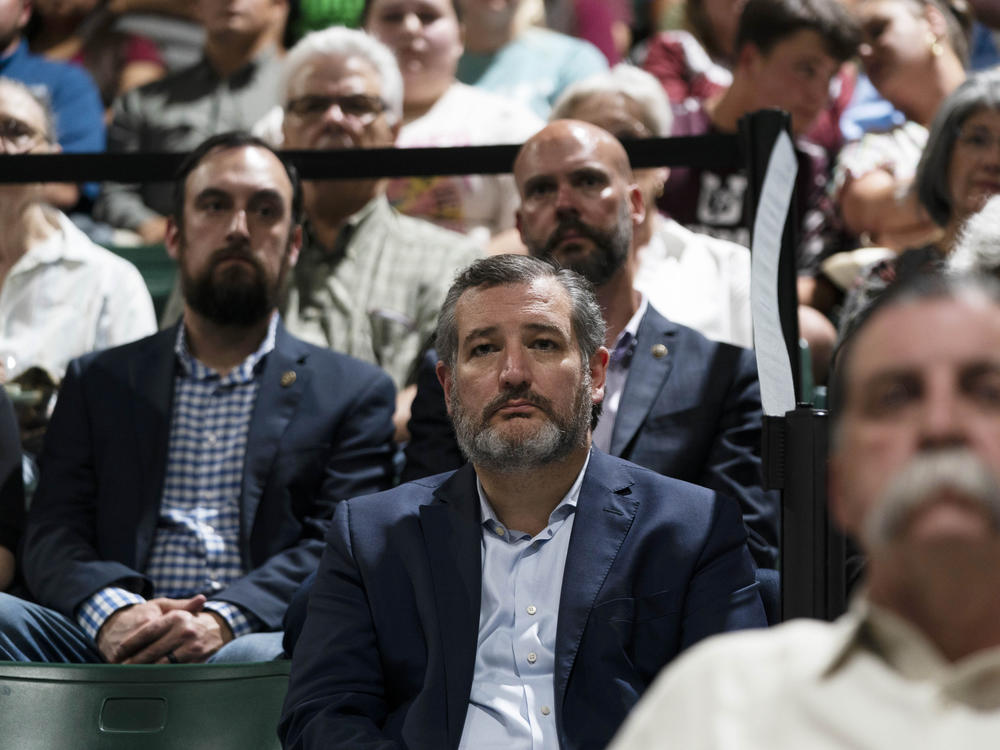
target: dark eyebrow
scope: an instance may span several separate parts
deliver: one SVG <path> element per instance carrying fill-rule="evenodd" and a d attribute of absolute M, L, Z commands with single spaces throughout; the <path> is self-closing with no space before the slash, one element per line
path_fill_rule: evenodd
<path fill-rule="evenodd" d="M 498 330 L 496 326 L 487 326 L 474 329 L 467 334 L 463 339 L 463 343 L 479 337 L 486 337 Z"/>
<path fill-rule="evenodd" d="M 526 180 L 524 184 L 524 192 L 527 193 L 544 184 L 551 184 L 556 180 L 550 175 L 536 175 Z"/>
<path fill-rule="evenodd" d="M 194 202 L 197 203 L 210 198 L 221 198 L 232 199 L 229 193 L 221 189 L 212 187 L 208 187 L 199 192 L 194 198 Z"/>

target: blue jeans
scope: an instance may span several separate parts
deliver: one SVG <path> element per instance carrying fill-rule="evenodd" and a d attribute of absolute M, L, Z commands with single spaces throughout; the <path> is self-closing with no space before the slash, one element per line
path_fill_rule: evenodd
<path fill-rule="evenodd" d="M 0 592 L 0 660 L 10 661 L 60 663 L 104 663 L 93 641 L 73 620 L 52 609 Z M 207 661 L 218 663 L 226 663 L 274 660 L 282 655 L 282 632 L 252 634 L 235 639 L 220 649 Z"/>

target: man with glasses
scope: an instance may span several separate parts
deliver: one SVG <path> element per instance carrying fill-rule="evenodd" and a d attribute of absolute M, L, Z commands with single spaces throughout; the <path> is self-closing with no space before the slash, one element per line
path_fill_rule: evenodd
<path fill-rule="evenodd" d="M 453 274 L 479 256 L 479 249 L 459 235 L 394 211 L 385 197 L 385 179 L 315 180 L 304 184 L 305 239 L 300 259 L 293 275 L 283 313 L 288 329 L 299 337 L 380 365 L 390 374 L 399 391 L 396 416 L 397 437 L 403 437 L 414 392 L 413 375 L 422 352 L 433 333 L 438 312 Z M 392 147 L 401 124 L 403 83 L 394 57 L 386 47 L 363 32 L 338 27 L 310 34 L 289 52 L 284 71 L 283 147 L 291 149 L 334 149 Z"/>

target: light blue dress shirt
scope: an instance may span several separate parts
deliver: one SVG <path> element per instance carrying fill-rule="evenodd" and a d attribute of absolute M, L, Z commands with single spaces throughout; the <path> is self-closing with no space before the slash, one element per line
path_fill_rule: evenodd
<path fill-rule="evenodd" d="M 559 750 L 554 689 L 555 640 L 563 575 L 581 484 L 589 462 L 589 454 L 572 487 L 549 516 L 548 526 L 535 536 L 506 528 L 497 518 L 477 478 L 482 518 L 482 587 L 479 632 L 473 684 L 459 750 Z"/>

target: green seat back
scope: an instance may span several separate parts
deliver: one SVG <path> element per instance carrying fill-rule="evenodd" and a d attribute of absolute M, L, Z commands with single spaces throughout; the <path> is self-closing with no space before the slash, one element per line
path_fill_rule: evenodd
<path fill-rule="evenodd" d="M 0 747 L 30 750 L 278 750 L 276 728 L 288 682 L 290 661 L 268 663 L 148 666 L 31 664 L 0 662 Z"/>

